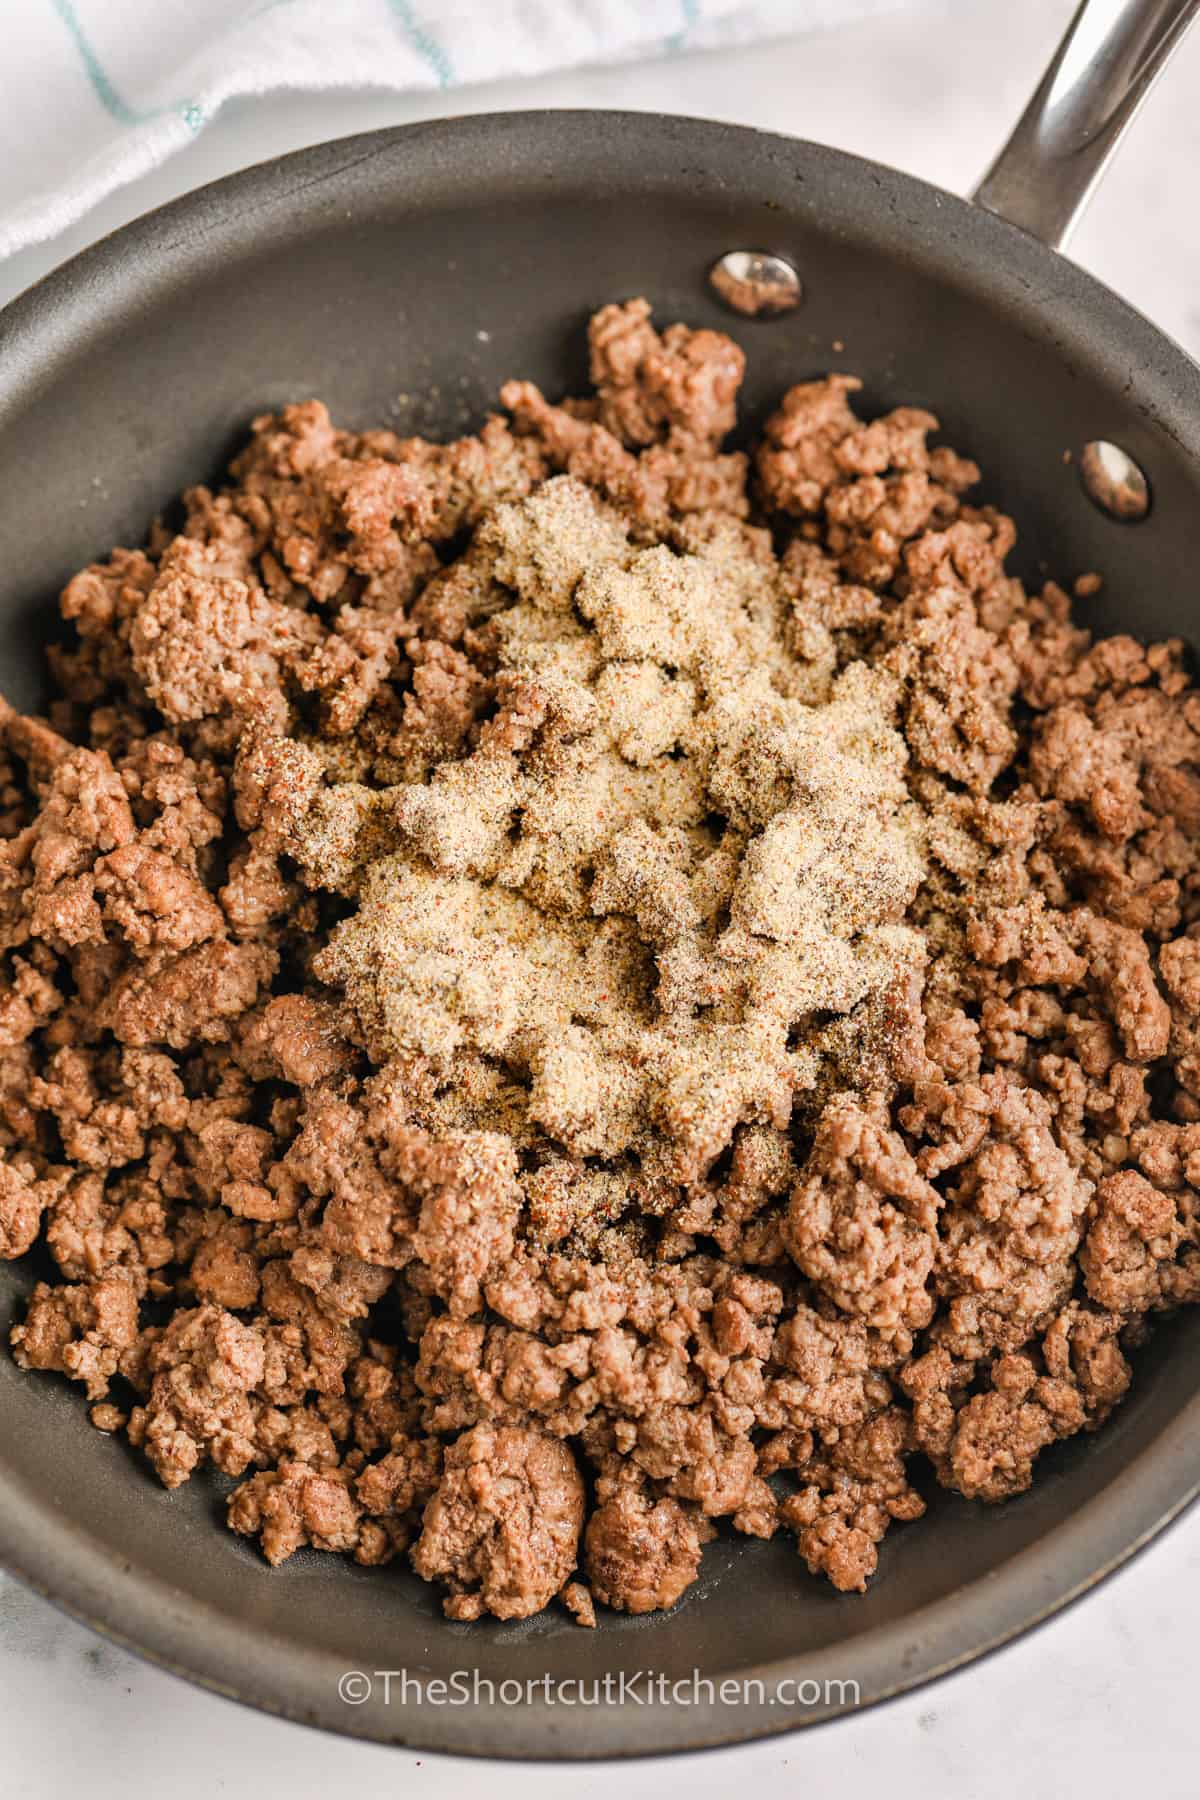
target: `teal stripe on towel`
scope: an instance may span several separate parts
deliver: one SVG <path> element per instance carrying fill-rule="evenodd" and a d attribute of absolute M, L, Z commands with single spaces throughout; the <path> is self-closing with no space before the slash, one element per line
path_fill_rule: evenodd
<path fill-rule="evenodd" d="M 95 94 L 110 115 L 121 124 L 132 126 L 144 122 L 144 116 L 128 107 L 111 83 L 104 68 L 84 31 L 69 0 L 51 0 L 52 5 L 71 37 Z"/>
<path fill-rule="evenodd" d="M 128 106 L 115 88 L 79 20 L 70 0 L 49 0 L 71 38 L 95 94 L 110 116 L 126 127 L 136 127 L 159 117 L 168 112 L 176 112 L 195 135 L 207 121 L 203 105 L 195 102 L 186 102 L 177 107 L 169 107 L 140 112 Z"/>
<path fill-rule="evenodd" d="M 682 19 L 680 29 L 667 40 L 667 46 L 670 51 L 676 52 L 684 48 L 689 34 L 698 21 L 700 12 L 700 0 L 682 0 Z"/>
<path fill-rule="evenodd" d="M 455 80 L 455 73 L 452 61 L 445 47 L 435 35 L 419 23 L 408 0 L 390 0 L 392 12 L 409 38 L 415 49 L 421 54 L 437 76 L 439 86 L 444 89 L 452 85 Z"/>

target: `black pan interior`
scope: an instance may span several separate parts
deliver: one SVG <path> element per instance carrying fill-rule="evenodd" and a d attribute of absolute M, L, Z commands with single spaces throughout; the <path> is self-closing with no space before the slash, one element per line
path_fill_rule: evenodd
<path fill-rule="evenodd" d="M 477 423 L 508 375 L 531 376 L 553 395 L 584 383 L 583 322 L 598 302 L 646 293 L 659 317 L 730 329 L 750 357 L 743 418 L 749 436 L 787 384 L 838 367 L 862 376 L 864 412 L 906 401 L 938 412 L 946 440 L 984 465 L 986 493 L 1019 521 L 1018 573 L 1107 576 L 1088 622 L 1149 636 L 1194 634 L 1200 481 L 1200 373 L 1177 349 L 1099 285 L 1013 228 L 896 173 L 815 146 L 700 122 L 605 114 L 526 114 L 445 121 L 326 146 L 217 184 L 125 230 L 32 291 L 0 319 L 0 686 L 14 702 L 35 705 L 43 691 L 41 643 L 56 630 L 54 594 L 75 569 L 115 543 L 139 543 L 153 515 L 194 479 L 214 476 L 256 412 L 316 393 L 342 422 L 452 435 Z M 848 1709 L 835 1693 L 808 1704 L 620 1706 L 343 1704 L 335 1686 L 341 1669 L 478 1670 L 490 1678 L 591 1677 L 630 1668 L 857 1682 L 862 1703 L 905 1688 L 1012 1635 L 1087 1586 L 1192 1497 L 1199 1317 L 1166 1325 L 1140 1363 L 1135 1394 L 1104 1433 L 1049 1454 L 1032 1495 L 987 1512 L 937 1492 L 925 1521 L 889 1535 L 878 1580 L 864 1599 L 840 1597 L 807 1575 L 791 1547 L 723 1541 L 709 1550 L 704 1579 L 674 1614 L 579 1631 L 562 1616 L 468 1628 L 443 1622 L 432 1591 L 404 1571 L 371 1574 L 308 1552 L 275 1573 L 220 1527 L 219 1484 L 198 1481 L 168 1497 L 120 1446 L 87 1429 L 82 1402 L 57 1382 L 22 1376 L 0 1355 L 0 1557 L 80 1615 L 214 1687 L 329 1728 L 443 1749 L 505 1755 L 590 1756 L 695 1747 L 780 1730 Z M 729 248 L 768 248 L 792 256 L 806 286 L 802 308 L 771 323 L 733 319 L 707 291 L 707 267 Z M 1144 524 L 1120 526 L 1093 509 L 1066 457 L 1097 436 L 1120 442 L 1149 474 L 1155 503 Z M 0 1330 L 14 1317 L 27 1271 L 0 1266 Z"/>

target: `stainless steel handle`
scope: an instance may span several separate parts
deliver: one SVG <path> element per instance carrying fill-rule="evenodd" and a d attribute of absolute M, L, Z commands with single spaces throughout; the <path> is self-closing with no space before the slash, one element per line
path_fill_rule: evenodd
<path fill-rule="evenodd" d="M 1024 228 L 1053 248 L 1062 248 L 1109 159 L 1156 78 L 1200 9 L 1200 0 L 1083 0 L 1043 79 L 1009 139 L 972 195 L 978 204 Z"/>

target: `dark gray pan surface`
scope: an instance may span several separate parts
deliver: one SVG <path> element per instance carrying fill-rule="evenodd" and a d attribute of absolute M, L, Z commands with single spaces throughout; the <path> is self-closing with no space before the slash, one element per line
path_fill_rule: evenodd
<path fill-rule="evenodd" d="M 583 382 L 582 324 L 598 302 L 645 292 L 660 317 L 731 329 L 751 358 L 744 416 L 748 433 L 787 384 L 837 365 L 864 376 L 866 411 L 902 402 L 933 406 L 951 443 L 983 463 L 987 495 L 1017 515 L 1020 573 L 1104 571 L 1108 583 L 1091 616 L 1098 629 L 1194 635 L 1200 531 L 1200 370 L 1149 324 L 1085 274 L 1004 222 L 898 173 L 805 143 L 689 120 L 585 112 L 451 120 L 327 145 L 239 175 L 141 220 L 71 263 L 0 315 L 0 688 L 26 705 L 41 696 L 40 643 L 57 629 L 53 595 L 69 573 L 116 542 L 138 543 L 155 511 L 197 476 L 215 474 L 254 412 L 317 393 L 342 421 L 452 434 L 477 421 L 505 376 L 527 375 L 555 394 Z M 878 1580 L 864 1599 L 841 1597 L 806 1574 L 790 1543 L 720 1542 L 708 1551 L 703 1580 L 674 1614 L 580 1630 L 556 1613 L 520 1626 L 446 1624 L 433 1591 L 402 1570 L 372 1574 L 309 1552 L 275 1573 L 221 1527 L 218 1485 L 199 1481 L 169 1497 L 122 1447 L 88 1429 L 81 1400 L 56 1381 L 23 1375 L 0 1353 L 0 1561 L 81 1617 L 179 1671 L 266 1709 L 356 1735 L 476 1754 L 589 1757 L 698 1747 L 783 1730 L 843 1709 L 838 1705 L 425 1707 L 343 1703 L 336 1682 L 342 1670 L 479 1671 L 497 1681 L 648 1668 L 674 1676 L 744 1674 L 859 1683 L 863 1704 L 909 1688 L 1006 1640 L 1078 1595 L 1180 1511 L 1198 1489 L 1200 1315 L 1168 1324 L 1138 1363 L 1135 1394 L 1104 1432 L 1047 1454 L 1031 1495 L 987 1511 L 936 1492 L 926 1519 L 889 1535 Z M 807 288 L 803 307 L 770 324 L 732 320 L 706 291 L 706 268 L 728 248 L 769 248 L 794 257 Z M 1144 525 L 1118 526 L 1089 505 L 1062 453 L 1098 436 L 1119 441 L 1149 473 L 1155 504 Z M 7 1332 L 29 1272 L 0 1265 L 0 1331 Z"/>

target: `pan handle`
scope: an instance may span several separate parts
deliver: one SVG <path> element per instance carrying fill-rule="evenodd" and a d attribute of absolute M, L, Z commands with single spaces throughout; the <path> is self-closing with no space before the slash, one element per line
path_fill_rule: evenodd
<path fill-rule="evenodd" d="M 976 203 L 1027 230 L 1051 247 L 1062 249 L 1110 157 L 1162 68 L 1200 9 L 1200 0 L 1082 0 L 1061 44 L 1018 124 L 972 196 Z"/>

